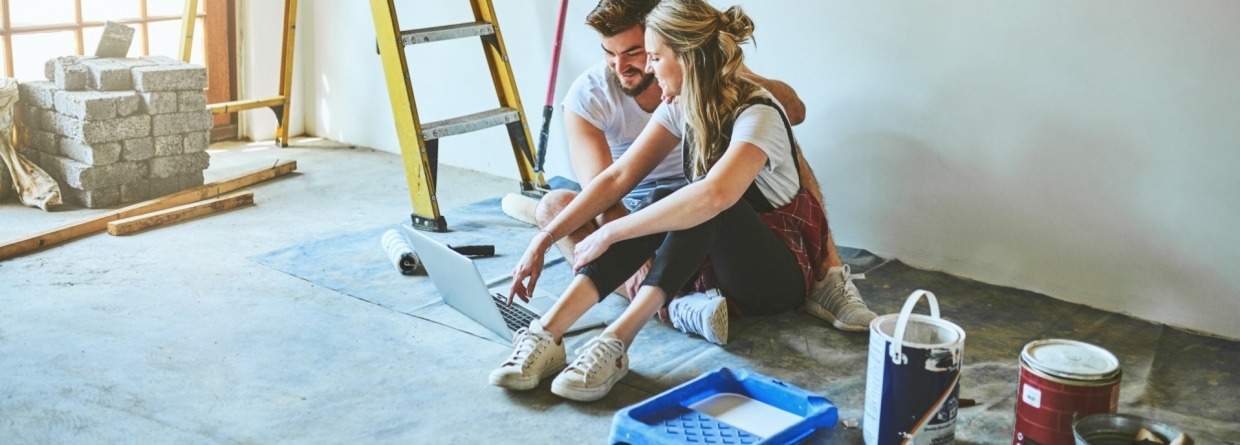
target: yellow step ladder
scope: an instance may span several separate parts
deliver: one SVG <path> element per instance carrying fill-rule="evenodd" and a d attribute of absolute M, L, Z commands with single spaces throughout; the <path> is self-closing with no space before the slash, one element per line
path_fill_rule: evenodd
<path fill-rule="evenodd" d="M 506 125 L 521 178 L 521 193 L 540 197 L 548 188 L 542 174 L 534 169 L 535 160 L 529 130 L 491 0 L 470 0 L 474 16 L 474 22 L 402 31 L 399 26 L 394 0 L 370 0 L 380 54 L 387 84 L 414 211 L 411 216 L 413 226 L 419 230 L 442 232 L 447 230 L 446 222 L 440 213 L 436 195 L 438 140 L 443 137 L 476 131 L 500 125 Z M 422 123 L 419 119 L 405 53 L 406 46 L 460 38 L 481 38 L 500 108 L 435 122 Z"/>
<path fill-rule="evenodd" d="M 277 119 L 276 142 L 281 147 L 287 147 L 289 140 L 290 100 L 290 87 L 292 83 L 292 70 L 297 12 L 297 0 L 285 0 L 282 46 L 281 70 L 278 96 L 260 99 L 252 99 L 210 104 L 206 107 L 214 114 L 225 114 L 266 107 L 273 111 Z M 198 0 L 187 0 L 182 20 L 182 39 L 179 49 L 179 56 L 182 61 L 188 62 L 190 58 L 198 9 Z"/>

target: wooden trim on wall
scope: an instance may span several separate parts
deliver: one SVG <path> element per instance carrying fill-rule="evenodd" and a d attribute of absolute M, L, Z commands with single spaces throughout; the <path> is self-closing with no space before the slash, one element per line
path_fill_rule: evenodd
<path fill-rule="evenodd" d="M 214 43 L 207 45 L 204 53 L 207 65 L 218 68 L 208 71 L 209 86 L 206 92 L 208 103 L 220 103 L 233 101 L 237 99 L 236 88 L 235 0 L 206 0 L 204 4 L 206 19 L 203 27 L 204 41 Z M 238 132 L 237 113 L 223 113 L 214 115 L 214 126 L 211 132 L 211 141 L 236 139 Z M 226 66 L 227 69 L 217 69 Z"/>

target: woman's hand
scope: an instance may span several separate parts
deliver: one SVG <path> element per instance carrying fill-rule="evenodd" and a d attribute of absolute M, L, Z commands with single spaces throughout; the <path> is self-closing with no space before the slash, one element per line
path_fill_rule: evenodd
<path fill-rule="evenodd" d="M 576 244 L 574 251 L 574 256 L 576 260 L 573 266 L 574 273 L 606 252 L 612 243 L 612 224 L 615 224 L 618 220 L 604 225 L 581 241 Z"/>
<path fill-rule="evenodd" d="M 519 296 L 523 301 L 528 302 L 533 294 L 544 265 L 545 253 L 553 242 L 549 233 L 541 230 L 531 241 L 522 257 L 514 267 L 512 274 L 512 283 L 508 297 L 508 305 L 512 304 L 514 296 Z M 524 281 L 528 278 L 528 283 Z"/>

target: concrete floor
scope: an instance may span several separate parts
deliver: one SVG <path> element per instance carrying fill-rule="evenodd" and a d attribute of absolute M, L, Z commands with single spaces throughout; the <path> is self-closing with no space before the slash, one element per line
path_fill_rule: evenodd
<path fill-rule="evenodd" d="M 298 173 L 253 187 L 256 206 L 131 236 L 96 235 L 0 263 L 0 393 L 0 444 L 92 443 L 412 443 L 418 437 L 490 438 L 460 426 L 476 416 L 509 416 L 503 409 L 475 411 L 475 405 L 507 407 L 511 396 L 485 384 L 486 374 L 509 349 L 483 340 L 439 341 L 450 336 L 450 329 L 350 298 L 252 262 L 245 257 L 298 243 L 402 220 L 411 210 L 400 157 L 388 153 L 339 146 L 327 141 L 301 140 L 282 150 L 265 143 L 213 151 L 206 181 L 228 177 L 290 159 L 298 160 Z M 516 181 L 443 167 L 440 180 L 442 206 L 449 208 L 516 190 Z M 0 206 L 0 240 L 14 240 L 85 218 L 100 210 L 72 210 L 47 213 L 8 202 Z M 604 404 L 597 407 L 551 406 L 539 408 L 562 413 L 556 416 L 530 416 L 535 428 L 541 419 L 591 417 L 610 408 Z M 428 362 L 450 363 L 455 373 L 421 373 Z"/>
<path fill-rule="evenodd" d="M 246 258 L 273 250 L 401 221 L 410 213 L 407 185 L 398 155 L 337 145 L 329 141 L 304 139 L 283 150 L 264 143 L 213 148 L 207 182 L 293 159 L 298 161 L 298 173 L 252 187 L 257 206 L 125 237 L 99 234 L 0 263 L 0 444 L 200 443 L 219 444 L 334 443 L 597 443 L 605 441 L 613 413 L 677 382 L 656 381 L 652 357 L 608 397 L 593 404 L 568 403 L 548 394 L 546 383 L 531 393 L 507 392 L 486 384 L 486 373 L 509 353 L 509 347 L 357 299 L 255 263 Z M 1015 336 L 982 329 L 1004 329 L 1002 322 L 970 333 L 970 363 L 1003 363 L 988 381 L 984 365 L 971 369 L 975 387 L 962 390 L 962 397 L 977 397 L 991 405 L 972 414 L 967 443 L 1001 443 L 1011 434 L 1013 350 L 1043 332 L 1064 332 L 1062 319 L 1049 318 Z M 841 408 L 841 418 L 858 418 L 866 338 L 820 328 L 812 334 L 836 348 L 768 366 L 801 382 L 820 380 Z M 444 211 L 517 190 L 515 181 L 445 166 L 441 168 L 440 197 Z M 79 220 L 100 210 L 69 210 L 46 213 L 10 202 L 0 205 L 0 241 L 13 240 Z M 911 287 L 958 278 L 895 268 L 913 282 L 870 280 L 861 284 L 882 314 L 890 312 Z M 1218 371 L 1202 378 L 1233 401 L 1239 399 L 1230 370 L 1240 352 L 1234 342 L 1220 342 Z M 1014 290 L 976 289 L 968 291 L 1012 314 L 1033 297 Z M 761 335 L 747 332 L 736 344 L 713 352 L 734 363 L 753 350 L 769 349 Z M 1092 331 L 1116 324 L 1167 338 L 1160 327 L 1095 313 L 1084 315 Z M 1156 357 L 1125 363 L 1126 382 L 1139 391 L 1142 380 L 1160 370 Z M 1134 391 L 1126 398 L 1128 406 L 1169 407 L 1190 390 L 1170 385 L 1158 399 L 1144 400 Z M 1214 407 L 1213 411 L 1184 408 L 1175 411 L 1225 421 L 1209 424 L 1225 432 L 1236 429 L 1234 408 Z M 860 443 L 860 429 L 816 435 L 814 443 Z M 973 326 L 986 326 L 994 314 L 960 315 Z M 816 356 L 851 365 L 811 369 Z M 788 333 L 803 332 L 804 316 L 791 315 Z M 1081 310 L 1056 306 L 1048 312 L 1064 318 Z M 1163 381 L 1194 383 L 1176 373 Z"/>

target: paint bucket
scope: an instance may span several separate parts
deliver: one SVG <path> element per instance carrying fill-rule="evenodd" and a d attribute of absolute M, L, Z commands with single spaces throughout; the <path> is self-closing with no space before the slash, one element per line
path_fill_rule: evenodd
<path fill-rule="evenodd" d="M 908 297 L 900 313 L 880 316 L 871 321 L 867 370 L 863 438 L 866 445 L 913 444 L 939 445 L 953 443 L 965 333 L 959 326 L 940 318 L 937 301 L 933 293 L 918 289 Z M 912 309 L 924 296 L 930 308 L 930 315 L 912 314 Z"/>
<path fill-rule="evenodd" d="M 1022 445 L 1074 445 L 1073 422 L 1088 415 L 1100 413 L 1115 413 L 1117 409 L 1121 371 L 1118 360 L 1112 353 L 1098 346 L 1074 340 L 1052 339 L 1031 342 L 1023 348 L 1020 358 L 1020 371 L 1013 444 Z"/>
<path fill-rule="evenodd" d="M 1191 438 L 1175 426 L 1137 416 L 1111 413 L 1101 413 L 1083 417 L 1074 422 L 1073 426 L 1075 445 L 1130 445 L 1134 443 L 1134 438 L 1143 430 L 1156 435 L 1166 443 L 1174 443 L 1193 444 Z"/>

